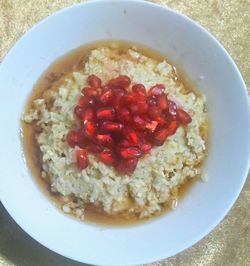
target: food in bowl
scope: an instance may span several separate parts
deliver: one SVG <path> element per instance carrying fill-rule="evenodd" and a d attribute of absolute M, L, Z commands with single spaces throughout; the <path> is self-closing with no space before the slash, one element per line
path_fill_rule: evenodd
<path fill-rule="evenodd" d="M 169 206 L 175 208 L 179 189 L 189 180 L 202 175 L 202 164 L 206 156 L 208 126 L 205 96 L 184 85 L 177 74 L 176 68 L 170 64 L 162 57 L 139 46 L 118 42 L 94 44 L 81 49 L 72 56 L 70 66 L 66 67 L 67 56 L 59 62 L 64 68 L 64 72 L 50 71 L 43 76 L 39 90 L 35 89 L 29 100 L 23 119 L 24 150 L 28 159 L 31 144 L 34 153 L 29 163 L 35 165 L 39 175 L 44 181 L 64 212 L 72 214 L 79 218 L 88 220 L 88 213 L 93 212 L 106 216 L 131 221 L 147 218 L 163 212 Z"/>

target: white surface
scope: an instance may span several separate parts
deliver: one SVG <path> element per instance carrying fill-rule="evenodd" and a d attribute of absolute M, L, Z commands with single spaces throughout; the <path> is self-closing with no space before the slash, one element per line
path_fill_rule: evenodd
<path fill-rule="evenodd" d="M 250 133 L 249 103 L 245 86 L 237 67 L 223 48 L 209 33 L 186 17 L 168 9 L 149 3 L 138 1 L 100 1 L 75 6 L 56 13 L 40 23 L 23 36 L 11 50 L 0 67 L 0 121 L 1 125 L 0 136 L 0 197 L 5 207 L 18 224 L 35 239 L 52 250 L 70 258 L 83 262 L 100 265 L 135 265 L 162 259 L 175 254 L 194 244 L 212 230 L 221 220 L 229 210 L 239 194 L 245 181 L 249 167 Z M 197 183 L 176 210 L 156 220 L 140 225 L 121 228 L 104 228 L 79 222 L 62 214 L 39 189 L 27 170 L 22 154 L 22 148 L 20 140 L 19 121 L 26 100 L 35 82 L 43 72 L 56 58 L 85 43 L 105 39 L 119 39 L 141 43 L 161 52 L 182 67 L 187 74 L 207 97 L 209 113 L 212 121 L 211 145 L 205 171 L 210 180 L 206 183 Z"/>

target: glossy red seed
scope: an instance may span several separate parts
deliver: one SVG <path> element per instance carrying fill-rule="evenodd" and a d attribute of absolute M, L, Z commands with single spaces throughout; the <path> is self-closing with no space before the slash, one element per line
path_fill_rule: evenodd
<path fill-rule="evenodd" d="M 97 119 L 104 120 L 113 120 L 115 117 L 115 111 L 113 107 L 105 107 L 101 108 L 96 111 L 96 115 Z"/>
<path fill-rule="evenodd" d="M 162 84 L 157 84 L 153 86 L 149 89 L 149 95 L 153 95 L 155 96 L 160 95 L 164 92 L 165 88 L 166 87 Z"/>
<path fill-rule="evenodd" d="M 169 135 L 169 130 L 165 128 L 163 129 L 162 129 L 155 133 L 154 137 L 154 141 L 153 139 L 155 145 L 159 146 L 163 145 L 164 142 Z"/>
<path fill-rule="evenodd" d="M 131 115 L 128 109 L 124 108 L 122 108 L 118 110 L 117 113 L 119 114 L 117 114 L 119 121 L 125 123 L 125 122 L 128 123 L 131 121 Z"/>
<path fill-rule="evenodd" d="M 66 138 L 66 140 L 69 146 L 71 147 L 75 147 L 75 146 L 80 144 L 82 139 L 83 139 L 81 135 L 80 135 L 78 131 L 74 130 L 70 130 L 67 135 Z"/>
<path fill-rule="evenodd" d="M 167 98 L 165 94 L 163 94 L 159 96 L 158 99 L 158 107 L 162 110 L 164 111 L 167 110 L 168 106 L 168 102 Z"/>
<path fill-rule="evenodd" d="M 99 155 L 100 160 L 104 163 L 108 165 L 113 165 L 115 161 L 114 155 L 113 155 L 111 151 L 106 150 L 106 151 L 101 152 Z"/>
<path fill-rule="evenodd" d="M 104 145 L 111 145 L 113 141 L 113 140 L 110 134 L 97 134 L 96 136 L 96 140 L 100 143 L 102 143 Z"/>
<path fill-rule="evenodd" d="M 190 123 L 191 121 L 192 123 L 192 119 L 191 117 L 188 113 L 181 109 L 178 109 L 176 112 L 176 114 L 178 121 L 184 125 L 186 125 Z"/>
<path fill-rule="evenodd" d="M 88 108 L 83 112 L 82 117 L 82 121 L 89 121 L 93 120 L 94 116 L 94 112 L 92 108 L 88 107 L 90 108 Z"/>
<path fill-rule="evenodd" d="M 158 125 L 158 122 L 156 121 L 152 121 L 146 124 L 146 128 L 151 132 L 153 133 Z"/>
<path fill-rule="evenodd" d="M 86 97 L 82 96 L 79 98 L 78 105 L 79 106 L 83 108 L 86 108 L 89 103 L 89 99 Z"/>
<path fill-rule="evenodd" d="M 133 103 L 129 105 L 129 110 L 130 110 L 132 114 L 137 114 L 139 110 L 139 108 L 136 103 Z"/>
<path fill-rule="evenodd" d="M 117 131 L 121 131 L 123 127 L 123 124 L 109 121 L 104 121 L 101 126 L 101 129 L 107 131 L 112 132 Z"/>
<path fill-rule="evenodd" d="M 93 138 L 95 136 L 96 132 L 97 131 L 96 126 L 94 122 L 86 122 L 84 125 L 84 132 L 85 136 L 89 138 Z"/>
<path fill-rule="evenodd" d="M 104 104 L 106 104 L 111 101 L 112 97 L 113 97 L 113 93 L 111 89 L 109 88 L 104 90 L 103 90 L 99 98 L 100 102 Z"/>
<path fill-rule="evenodd" d="M 98 88 L 101 87 L 101 79 L 99 78 L 95 75 L 91 75 L 87 78 L 87 82 L 90 86 L 94 88 Z"/>
<path fill-rule="evenodd" d="M 84 96 L 89 98 L 90 97 L 94 97 L 98 95 L 98 90 L 97 92 L 96 88 L 90 87 L 84 87 L 81 92 L 82 92 Z"/>
<path fill-rule="evenodd" d="M 133 92 L 129 93 L 125 95 L 124 94 L 123 101 L 126 104 L 136 103 L 140 101 L 145 101 L 145 97 L 137 93 L 136 93 Z"/>
<path fill-rule="evenodd" d="M 153 95 L 151 97 L 150 95 L 147 99 L 147 102 L 149 106 L 153 106 L 157 105 L 158 101 L 157 102 L 157 97 Z"/>
<path fill-rule="evenodd" d="M 155 119 L 158 123 L 158 125 L 162 126 L 166 124 L 167 122 L 167 121 L 163 115 L 161 115 L 156 118 Z"/>
<path fill-rule="evenodd" d="M 143 154 L 142 153 L 140 149 L 135 147 L 129 147 L 127 148 L 122 148 L 120 149 L 120 153 L 121 157 L 126 159 L 139 157 Z"/>
<path fill-rule="evenodd" d="M 81 170 L 85 169 L 86 167 L 87 169 L 88 164 L 88 160 L 87 153 L 85 149 L 77 149 L 76 152 L 76 157 L 77 167 Z"/>
<path fill-rule="evenodd" d="M 168 110 L 171 115 L 174 116 L 176 115 L 177 107 L 176 103 L 170 100 L 168 100 Z"/>
<path fill-rule="evenodd" d="M 179 125 L 177 120 L 172 120 L 169 124 L 167 128 L 169 133 L 169 136 L 175 134 L 176 131 Z"/>
<path fill-rule="evenodd" d="M 146 101 L 138 101 L 136 104 L 138 108 L 138 114 L 143 114 L 148 112 L 149 108 L 149 106 Z"/>
<path fill-rule="evenodd" d="M 162 112 L 161 109 L 160 109 L 156 106 L 151 106 L 148 110 L 148 114 L 150 118 L 154 119 L 160 116 Z"/>
<path fill-rule="evenodd" d="M 145 143 L 141 145 L 140 148 L 143 153 L 148 153 L 152 148 L 153 147 L 151 143 Z"/>
<path fill-rule="evenodd" d="M 129 86 L 131 82 L 130 78 L 128 76 L 122 75 L 120 76 L 119 76 L 116 78 L 110 80 L 108 84 L 112 86 L 119 86 L 125 88 L 129 87 Z"/>
<path fill-rule="evenodd" d="M 74 110 L 75 115 L 80 118 L 80 116 L 81 118 L 84 112 L 84 108 L 78 105 L 77 105 Z"/>
<path fill-rule="evenodd" d="M 120 142 L 119 146 L 121 147 L 125 147 L 126 148 L 131 146 L 131 144 L 127 139 L 124 139 Z"/>
<path fill-rule="evenodd" d="M 142 119 L 139 115 L 134 115 L 133 117 L 133 121 L 135 126 L 140 129 L 144 129 L 146 127 L 147 123 L 146 121 Z"/>
<path fill-rule="evenodd" d="M 125 165 L 125 169 L 128 174 L 132 174 L 135 170 L 138 162 L 138 158 L 132 158 L 125 160 L 124 165 Z"/>
<path fill-rule="evenodd" d="M 144 85 L 142 84 L 136 84 L 132 86 L 132 90 L 133 92 L 141 95 L 145 97 L 146 97 L 146 90 Z"/>
<path fill-rule="evenodd" d="M 139 138 L 136 131 L 134 129 L 127 127 L 128 128 L 124 128 L 123 133 L 124 137 L 125 137 L 133 144 L 139 144 Z"/>

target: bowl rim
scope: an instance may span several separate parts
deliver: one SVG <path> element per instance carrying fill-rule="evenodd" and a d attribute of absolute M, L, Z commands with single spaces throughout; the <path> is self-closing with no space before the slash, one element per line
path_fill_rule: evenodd
<path fill-rule="evenodd" d="M 244 99 L 248 105 L 248 113 L 247 115 L 250 119 L 250 103 L 247 88 L 239 70 L 236 64 L 227 51 L 223 46 L 208 30 L 203 27 L 197 22 L 190 18 L 186 15 L 180 12 L 168 7 L 155 3 L 142 0 L 118 0 L 122 3 L 137 3 L 145 5 L 156 7 L 161 9 L 165 9 L 174 14 L 180 16 L 184 19 L 189 22 L 194 26 L 199 28 L 202 31 L 210 38 L 215 42 L 219 49 L 221 49 L 224 55 L 230 62 L 241 83 L 244 90 Z M 223 220 L 230 210 L 236 201 L 246 181 L 248 173 L 250 166 L 250 149 L 247 163 L 244 170 L 244 175 L 242 177 L 237 190 L 231 200 L 230 204 L 220 213 L 219 218 L 215 221 L 205 230 L 184 245 L 183 244 L 181 249 L 172 254 L 173 256 L 183 251 L 192 246 L 203 238 L 208 234 Z M 79 8 L 79 6 L 93 5 L 99 2 L 112 3 L 119 2 L 115 0 L 94 0 L 90 1 L 76 4 L 70 6 L 59 10 L 46 17 L 34 25 L 26 32 L 21 37 L 8 52 L 4 58 L 0 65 L 0 70 L 4 67 L 5 63 L 15 50 L 15 47 L 18 46 L 27 35 L 31 34 L 46 21 L 47 21 L 57 16 L 70 10 Z M 8 207 L 8 199 L 2 198 L 0 194 L 0 200 L 7 211 L 14 220 L 21 228 L 24 231 L 32 238 L 45 247 L 51 250 L 56 253 L 73 260 L 78 261 L 77 259 L 70 255 L 62 252 L 54 246 L 44 242 L 44 241 L 33 235 L 28 226 L 24 224 L 18 219 L 16 219 L 15 211 Z M 154 262 L 165 258 L 165 254 L 158 255 L 156 256 L 151 255 L 149 260 L 147 259 L 135 262 L 138 264 L 141 264 Z M 85 263 L 100 265 L 98 259 L 95 261 L 88 261 L 86 256 Z M 100 264 L 103 265 L 111 265 L 109 264 Z M 135 265 L 133 264 L 126 264 L 129 265 Z M 118 265 L 117 263 L 112 265 Z"/>

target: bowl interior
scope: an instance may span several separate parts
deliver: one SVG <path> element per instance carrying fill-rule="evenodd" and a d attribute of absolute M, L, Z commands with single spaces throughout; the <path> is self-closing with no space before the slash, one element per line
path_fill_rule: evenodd
<path fill-rule="evenodd" d="M 249 105 L 245 86 L 236 66 L 221 45 L 206 31 L 186 17 L 163 7 L 140 1 L 98 1 L 85 4 L 77 5 L 59 12 L 41 22 L 21 38 L 5 59 L 0 68 L 0 82 L 2 89 L 0 93 L 0 121 L 3 126 L 0 132 L 1 158 L 0 176 L 1 180 L 0 197 L 7 210 L 22 228 L 34 238 L 47 247 L 65 256 L 87 263 L 102 265 L 132 265 L 145 263 L 171 256 L 194 244 L 209 232 L 225 215 L 236 199 L 244 183 L 249 166 L 250 132 Z M 33 86 L 39 77 L 54 60 L 71 50 L 89 42 L 109 39 L 124 40 L 140 43 L 159 51 L 181 68 L 200 91 L 206 95 L 211 123 L 211 130 L 209 156 L 204 170 L 209 179 L 207 183 L 198 182 L 191 190 L 176 210 L 160 218 L 141 225 L 119 228 L 105 228 L 80 222 L 62 214 L 38 188 L 28 171 L 23 157 L 20 139 L 20 116 L 27 98 Z"/>

